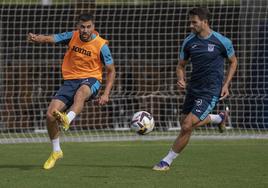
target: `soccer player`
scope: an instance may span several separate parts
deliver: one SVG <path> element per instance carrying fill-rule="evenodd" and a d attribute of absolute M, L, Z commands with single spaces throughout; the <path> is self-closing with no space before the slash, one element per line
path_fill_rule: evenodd
<path fill-rule="evenodd" d="M 160 171 L 164 171 L 169 170 L 170 166 L 175 158 L 178 156 L 187 145 L 190 139 L 193 129 L 200 126 L 210 123 L 218 123 L 221 128 L 224 124 L 227 114 L 223 113 L 216 115 L 209 114 L 215 106 L 219 100 L 226 98 L 229 94 L 229 88 L 231 80 L 237 68 L 237 60 L 232 43 L 230 40 L 219 33 L 212 30 L 209 23 L 210 19 L 210 13 L 208 9 L 204 8 L 194 8 L 189 11 L 189 16 L 191 33 L 184 41 L 181 48 L 179 62 L 176 70 L 178 79 L 177 84 L 181 90 L 186 88 L 185 73 L 185 67 L 188 61 L 192 64 L 192 71 L 191 78 L 187 86 L 187 90 L 182 113 L 181 129 L 180 133 L 174 142 L 172 147 L 166 156 L 157 164 L 153 168 L 153 170 Z M 229 62 L 229 67 L 224 80 L 224 61 L 225 57 Z"/>
<path fill-rule="evenodd" d="M 76 30 L 52 35 L 39 35 L 31 33 L 28 34 L 28 41 L 35 43 L 52 43 L 69 45 L 65 54 L 62 65 L 62 73 L 64 82 L 55 95 L 53 96 L 48 108 L 46 116 L 48 133 L 52 143 L 52 148 L 53 150 L 48 159 L 44 164 L 44 169 L 49 169 L 53 168 L 57 160 L 63 157 L 63 153 L 60 146 L 59 137 L 60 131 L 58 125 L 62 125 L 64 130 L 68 130 L 71 122 L 82 110 L 85 102 L 94 98 L 99 92 L 101 86 L 103 70 L 102 69 L 104 65 L 107 73 L 106 86 L 103 94 L 99 97 L 98 102 L 100 105 L 104 105 L 109 101 L 109 97 L 115 78 L 115 68 L 108 44 L 108 41 L 100 37 L 98 33 L 95 31 L 94 24 L 94 17 L 90 13 L 80 14 Z"/>

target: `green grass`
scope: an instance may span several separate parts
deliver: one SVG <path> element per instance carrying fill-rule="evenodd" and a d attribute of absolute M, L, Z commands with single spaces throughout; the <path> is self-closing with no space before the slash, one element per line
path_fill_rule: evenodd
<path fill-rule="evenodd" d="M 0 145 L 1 152 L 0 171 L 1 176 L 0 187 L 25 188 L 71 187 L 122 188 L 145 188 L 180 187 L 185 188 L 189 187 L 198 188 L 202 187 L 207 188 L 240 188 L 251 188 L 268 187 L 268 140 L 246 140 L 226 141 L 222 140 L 212 141 L 192 140 L 181 156 L 174 162 L 170 171 L 163 173 L 152 171 L 151 167 L 165 155 L 170 146 L 171 142 L 167 141 L 121 142 L 79 143 L 63 143 L 62 148 L 64 152 L 64 159 L 59 161 L 53 170 L 46 171 L 42 169 L 42 165 L 48 156 L 50 149 L 50 144 L 16 144 Z"/>
<path fill-rule="evenodd" d="M 202 136 L 206 137 L 211 136 L 218 136 L 219 138 L 225 136 L 237 136 L 239 139 L 239 136 L 243 137 L 246 136 L 251 137 L 255 137 L 262 136 L 268 138 L 268 129 L 263 130 L 251 129 L 247 129 L 235 128 L 227 130 L 223 133 L 219 133 L 218 128 L 210 126 L 203 126 L 205 127 L 201 127 L 194 130 L 193 135 L 198 136 Z M 96 137 L 111 137 L 115 139 L 115 140 L 119 137 L 131 136 L 135 136 L 136 134 L 132 131 L 128 130 L 124 131 L 116 131 L 113 129 L 91 130 L 74 130 L 71 128 L 70 130 L 66 132 L 62 131 L 62 135 L 63 134 L 67 137 L 79 137 L 83 136 L 83 135 L 91 138 Z M 18 132 L 12 131 L 6 132 L 5 133 L 3 129 L 1 133 L 0 131 L 0 144 L 3 138 L 4 141 L 5 139 L 22 138 L 48 138 L 48 134 L 46 132 L 42 133 L 35 133 L 32 131 Z M 179 131 L 178 130 L 170 131 L 155 130 L 149 134 L 150 136 L 159 138 L 159 136 L 166 136 L 168 137 L 173 136 L 173 137 L 177 136 Z"/>

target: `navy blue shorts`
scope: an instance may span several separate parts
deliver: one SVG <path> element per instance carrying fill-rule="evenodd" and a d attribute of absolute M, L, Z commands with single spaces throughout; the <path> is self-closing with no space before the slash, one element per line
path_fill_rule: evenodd
<path fill-rule="evenodd" d="M 53 99 L 58 99 L 65 103 L 67 107 L 69 107 L 73 104 L 73 100 L 77 90 L 83 85 L 88 85 L 92 93 L 92 94 L 89 100 L 92 99 L 94 99 L 97 95 L 100 89 L 101 84 L 100 83 L 96 78 L 84 78 L 86 79 L 70 80 L 64 80 L 64 82 L 63 84 L 57 92 L 52 98 Z"/>
<path fill-rule="evenodd" d="M 197 97 L 190 94 L 187 94 L 186 97 L 183 107 L 182 113 L 184 114 L 188 114 L 191 112 L 198 117 L 201 121 L 205 119 L 208 115 L 211 112 L 218 102 L 219 98 L 215 96 L 212 96 L 211 99 L 204 98 L 200 97 Z"/>

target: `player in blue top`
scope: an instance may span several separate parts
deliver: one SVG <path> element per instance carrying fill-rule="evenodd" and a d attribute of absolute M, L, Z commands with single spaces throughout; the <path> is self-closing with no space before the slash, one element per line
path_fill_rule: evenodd
<path fill-rule="evenodd" d="M 178 85 L 180 90 L 182 89 L 186 89 L 186 96 L 182 112 L 181 130 L 172 147 L 168 153 L 158 164 L 153 167 L 153 170 L 162 171 L 170 170 L 169 168 L 174 159 L 178 156 L 188 143 L 191 135 L 194 128 L 210 123 L 218 123 L 221 132 L 228 113 L 221 113 L 218 115 L 209 114 L 213 109 L 219 100 L 226 98 L 229 94 L 229 85 L 237 67 L 237 60 L 232 43 L 229 39 L 211 29 L 209 24 L 210 14 L 209 10 L 205 8 L 194 8 L 189 11 L 190 28 L 192 32 L 184 41 L 180 53 L 180 57 L 177 69 Z M 189 61 L 192 65 L 192 72 L 190 80 L 186 88 L 185 75 L 185 66 Z M 225 80 L 224 79 L 224 60 L 228 58 L 230 65 Z"/>

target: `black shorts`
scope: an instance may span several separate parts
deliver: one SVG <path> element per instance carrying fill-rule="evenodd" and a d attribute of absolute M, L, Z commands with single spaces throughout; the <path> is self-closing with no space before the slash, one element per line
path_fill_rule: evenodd
<path fill-rule="evenodd" d="M 198 117 L 201 121 L 205 119 L 208 115 L 211 112 L 218 102 L 219 98 L 215 96 L 212 96 L 211 99 L 206 98 L 202 97 L 197 97 L 193 95 L 189 94 L 187 94 L 184 102 L 182 114 L 188 114 L 191 112 Z"/>
<path fill-rule="evenodd" d="M 97 95 L 100 89 L 101 84 L 100 83 L 96 78 L 84 78 L 86 79 L 70 80 L 65 80 L 63 84 L 57 92 L 52 98 L 53 99 L 58 99 L 65 103 L 67 107 L 69 107 L 73 104 L 73 100 L 77 90 L 78 90 L 81 85 L 88 85 L 92 93 L 90 99 L 94 99 Z"/>

